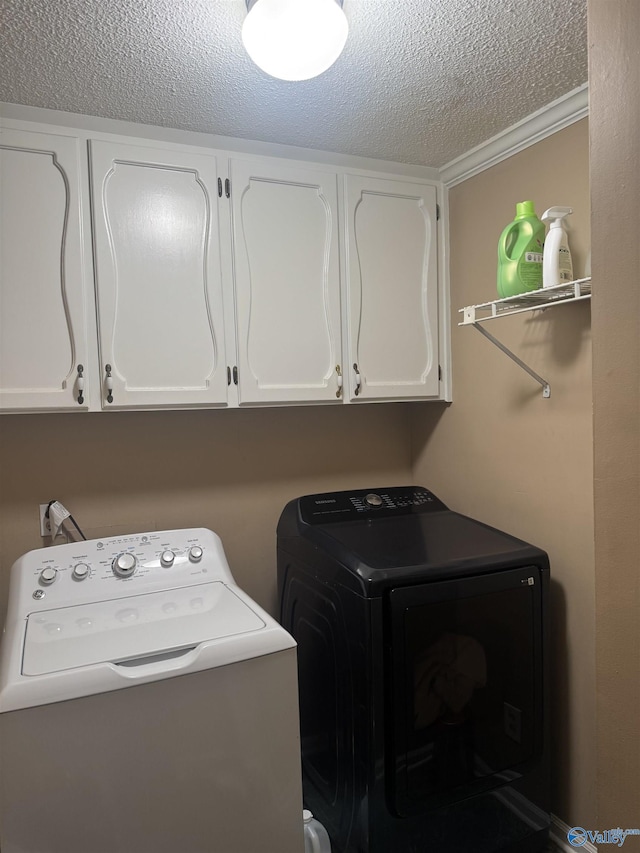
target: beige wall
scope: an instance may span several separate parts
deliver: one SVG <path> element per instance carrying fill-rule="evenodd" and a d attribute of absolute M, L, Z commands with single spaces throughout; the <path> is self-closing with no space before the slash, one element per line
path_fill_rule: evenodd
<path fill-rule="evenodd" d="M 552 650 L 553 812 L 567 823 L 591 826 L 595 819 L 594 588 L 590 304 L 563 305 L 547 311 L 490 321 L 485 327 L 551 384 L 551 399 L 542 398 L 542 388 L 472 327 L 458 327 L 458 308 L 495 298 L 497 246 L 500 233 L 515 214 L 515 202 L 533 198 L 539 216 L 550 205 L 572 206 L 570 240 L 576 276 L 582 274 L 589 246 L 589 175 L 588 122 L 583 120 L 450 190 L 453 404 L 439 416 L 423 407 L 413 410 L 414 479 L 431 488 L 452 507 L 540 546 L 549 553 L 552 571 Z"/>
<path fill-rule="evenodd" d="M 62 500 L 88 538 L 172 527 L 206 526 L 220 534 L 236 581 L 265 608 L 274 613 L 276 580 L 275 567 L 276 522 L 286 501 L 303 494 L 332 489 L 405 484 L 411 480 L 408 406 L 401 404 L 217 411 L 25 415 L 0 416 L 0 615 L 4 612 L 10 566 L 21 553 L 44 544 L 39 535 L 38 505 L 54 498 Z"/>
<path fill-rule="evenodd" d="M 640 828 L 640 351 L 640 248 L 637 225 L 640 196 L 640 51 L 637 44 L 640 31 L 640 4 L 634 0 L 589 0 L 591 143 L 594 299 L 593 304 L 594 353 L 593 366 L 596 568 L 597 711 L 598 715 L 598 816 L 601 827 Z M 640 838 L 627 839 L 624 849 L 640 850 Z"/>

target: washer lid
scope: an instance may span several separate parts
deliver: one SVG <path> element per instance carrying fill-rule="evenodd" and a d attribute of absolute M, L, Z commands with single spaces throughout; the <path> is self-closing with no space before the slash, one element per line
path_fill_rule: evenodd
<path fill-rule="evenodd" d="M 33 613 L 27 619 L 22 666 L 22 675 L 37 676 L 105 662 L 133 664 L 141 659 L 195 646 L 205 641 L 256 631 L 265 627 L 265 622 L 229 588 L 220 581 L 148 594 Z"/>

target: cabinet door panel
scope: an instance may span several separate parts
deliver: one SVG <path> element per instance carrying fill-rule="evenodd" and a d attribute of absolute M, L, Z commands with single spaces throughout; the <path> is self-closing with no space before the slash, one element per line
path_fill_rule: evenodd
<path fill-rule="evenodd" d="M 337 235 L 337 180 L 335 174 L 264 162 L 231 161 L 235 279 L 238 334 L 239 388 L 240 403 L 339 401 L 336 365 L 340 365 L 340 301 Z"/>
<path fill-rule="evenodd" d="M 113 386 L 113 403 L 103 402 L 104 406 L 172 407 L 226 403 L 226 381 L 216 185 L 217 173 L 215 157 L 192 152 L 159 150 L 115 143 L 91 142 L 91 155 L 94 202 L 98 312 L 102 371 L 110 364 Z"/>
<path fill-rule="evenodd" d="M 351 377 L 351 400 L 436 397 L 439 390 L 437 355 L 438 351 L 437 319 L 436 194 L 434 187 L 398 181 L 346 176 L 347 215 L 347 263 L 349 282 L 349 366 L 356 364 L 361 384 L 356 395 L 355 370 Z"/>
<path fill-rule="evenodd" d="M 91 284 L 85 282 L 79 170 L 79 141 L 71 137 L 4 129 L 0 138 L 0 406 L 4 410 L 87 409 L 87 386 L 81 396 L 77 381 L 79 364 L 87 383 L 87 328 L 85 314 L 85 293 L 91 293 Z"/>

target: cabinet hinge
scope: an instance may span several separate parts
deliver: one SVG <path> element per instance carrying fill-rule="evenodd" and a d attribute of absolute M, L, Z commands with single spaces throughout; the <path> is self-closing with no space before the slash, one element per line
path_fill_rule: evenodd
<path fill-rule="evenodd" d="M 436 219 L 439 220 L 440 218 L 440 205 L 438 204 L 436 204 Z"/>

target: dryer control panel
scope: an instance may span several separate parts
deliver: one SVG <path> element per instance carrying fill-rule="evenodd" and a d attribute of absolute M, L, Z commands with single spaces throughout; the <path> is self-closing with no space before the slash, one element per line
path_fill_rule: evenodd
<path fill-rule="evenodd" d="M 396 517 L 402 515 L 447 510 L 447 506 L 432 493 L 423 487 L 408 486 L 352 491 L 346 491 L 305 496 L 299 501 L 302 520 L 309 524 L 323 524 L 360 519 L 365 515 L 373 518 Z"/>
<path fill-rule="evenodd" d="M 219 536 L 204 527 L 152 532 L 76 542 L 32 551 L 20 558 L 14 566 L 11 586 L 12 604 L 21 613 L 29 613 L 35 610 L 127 597 L 165 589 L 219 581 L 234 583 Z"/>

